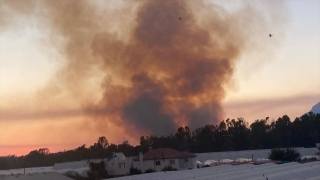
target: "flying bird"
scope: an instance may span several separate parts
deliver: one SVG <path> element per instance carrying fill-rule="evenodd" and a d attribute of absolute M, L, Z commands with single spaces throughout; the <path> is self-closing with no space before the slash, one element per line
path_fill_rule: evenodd
<path fill-rule="evenodd" d="M 270 34 L 269 33 L 269 37 L 272 37 L 274 35 Z"/>

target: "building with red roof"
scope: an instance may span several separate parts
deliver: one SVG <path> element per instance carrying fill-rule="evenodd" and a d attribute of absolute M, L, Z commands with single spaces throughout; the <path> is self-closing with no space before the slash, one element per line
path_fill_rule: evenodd
<path fill-rule="evenodd" d="M 144 172 L 149 169 L 151 169 L 155 171 L 161 171 L 164 167 L 169 166 L 178 170 L 191 169 L 197 168 L 196 163 L 196 155 L 188 152 L 182 152 L 169 148 L 159 148 L 157 149 L 151 149 L 147 152 L 143 154 L 139 152 L 139 157 L 134 158 L 133 160 L 133 164 L 134 168 L 136 168 Z"/>

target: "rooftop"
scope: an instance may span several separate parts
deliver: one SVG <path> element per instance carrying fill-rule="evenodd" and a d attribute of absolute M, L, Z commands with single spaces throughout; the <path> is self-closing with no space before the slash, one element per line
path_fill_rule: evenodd
<path fill-rule="evenodd" d="M 166 159 L 183 158 L 196 157 L 197 155 L 191 153 L 184 151 L 186 152 L 182 152 L 169 148 L 157 148 L 159 149 L 150 150 L 143 155 L 143 160 L 149 160 L 162 159 Z M 140 159 L 137 157 L 132 160 L 137 161 Z"/>

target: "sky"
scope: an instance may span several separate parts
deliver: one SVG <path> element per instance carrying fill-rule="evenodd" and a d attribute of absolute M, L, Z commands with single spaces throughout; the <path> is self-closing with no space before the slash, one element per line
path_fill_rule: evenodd
<path fill-rule="evenodd" d="M 148 3 L 125 5 L 130 1 L 98 1 L 91 7 L 79 3 L 71 12 L 77 15 L 78 20 L 59 12 L 68 7 L 66 3 L 42 5 L 44 10 L 37 12 L 34 3 L 23 5 L 19 2 L 7 5 L 5 1 L 0 0 L 0 4 L 6 4 L 0 8 L 0 156 L 12 154 L 21 155 L 26 154 L 35 149 L 46 147 L 55 152 L 75 148 L 84 144 L 88 146 L 96 142 L 99 136 L 105 136 L 112 143 L 120 143 L 126 140 L 136 145 L 141 135 L 174 133 L 175 127 L 187 125 L 196 128 L 196 123 L 203 125 L 207 123 L 216 124 L 225 119 L 242 117 L 250 123 L 257 119 L 268 117 L 274 120 L 286 114 L 293 120 L 309 111 L 320 99 L 320 0 L 299 0 L 271 1 L 265 4 L 257 0 L 248 5 L 242 1 L 230 1 L 207 0 L 202 4 L 168 3 L 164 5 Z M 182 20 L 187 19 L 184 28 L 168 23 L 161 26 L 149 22 L 165 23 L 169 16 L 161 8 L 179 17 L 183 13 Z M 122 16 L 123 11 L 134 16 Z M 185 11 L 185 7 L 192 9 L 192 13 Z M 169 40 L 162 32 L 170 35 Z M 195 62 L 192 58 L 202 59 Z M 179 59 L 173 63 L 170 59 Z M 229 60 L 226 65 L 224 58 Z M 7 17 L 13 17 L 9 22 Z"/>

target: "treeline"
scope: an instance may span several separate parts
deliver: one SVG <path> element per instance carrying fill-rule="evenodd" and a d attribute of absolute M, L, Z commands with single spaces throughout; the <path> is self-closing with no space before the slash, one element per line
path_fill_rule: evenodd
<path fill-rule="evenodd" d="M 292 147 L 315 147 L 315 143 L 320 142 L 320 114 L 315 114 L 311 112 L 297 118 L 293 121 L 286 115 L 275 120 L 271 120 L 268 118 L 257 120 L 249 125 L 243 118 L 233 119 L 228 119 L 221 122 L 217 125 L 207 125 L 197 129 L 192 132 L 187 126 L 178 128 L 177 132 L 168 136 L 144 136 L 140 137 L 140 144 L 137 146 L 130 145 L 128 141 L 118 144 L 109 144 L 108 140 L 104 137 L 99 137 L 96 143 L 88 147 L 83 145 L 71 150 L 55 153 L 50 153 L 49 149 L 43 148 L 31 151 L 28 155 L 18 157 L 14 155 L 4 156 L 0 157 L 0 169 L 24 168 L 28 167 L 51 166 L 55 163 L 102 158 L 107 158 L 111 156 L 113 152 L 122 152 L 127 156 L 137 156 L 139 152 L 146 152 L 149 147 L 155 148 L 168 147 L 182 151 L 189 151 L 195 153 L 239 150 L 279 148 Z"/>
<path fill-rule="evenodd" d="M 111 157 L 113 152 L 123 152 L 127 155 L 134 155 L 136 151 L 136 147 L 130 145 L 127 140 L 121 144 L 117 145 L 108 143 L 107 139 L 103 136 L 104 137 L 99 137 L 97 143 L 95 143 L 91 146 L 87 148 L 85 144 L 82 145 L 76 148 L 71 150 L 67 150 L 55 153 L 50 153 L 50 150 L 47 148 L 39 148 L 41 149 L 31 151 L 29 154 L 22 156 L 11 155 L 5 156 L 0 156 L 0 170 L 6 169 L 23 168 L 33 167 L 52 166 L 56 163 L 84 160 L 107 158 Z"/>

